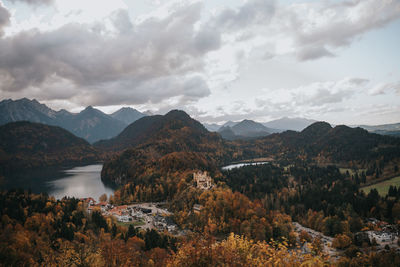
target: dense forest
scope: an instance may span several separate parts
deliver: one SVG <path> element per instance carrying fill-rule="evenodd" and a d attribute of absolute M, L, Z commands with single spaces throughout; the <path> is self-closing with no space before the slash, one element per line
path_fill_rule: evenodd
<path fill-rule="evenodd" d="M 99 153 L 85 140 L 77 137 L 65 130 L 59 127 L 46 125 L 37 123 L 25 122 L 9 123 L 0 127 L 0 174 L 11 171 L 17 171 L 35 168 L 64 165 L 69 164 L 78 164 L 91 163 L 100 160 Z"/>
<path fill-rule="evenodd" d="M 400 264 L 400 256 L 394 248 L 377 249 L 376 241 L 365 238 L 365 231 L 380 230 L 380 225 L 371 224 L 371 218 L 391 225 L 393 231 L 399 231 L 400 215 L 400 188 L 391 187 L 387 196 L 380 196 L 377 191 L 363 192 L 360 187 L 399 174 L 399 139 L 370 134 L 363 130 L 339 126 L 332 128 L 328 123 L 315 123 L 301 132 L 289 131 L 252 140 L 225 141 L 218 134 L 208 132 L 202 125 L 181 111 L 172 111 L 164 116 L 148 116 L 132 124 L 116 138 L 96 143 L 94 147 L 60 128 L 28 123 L 18 123 L 4 126 L 3 136 L 7 141 L 0 149 L 2 159 L 10 155 L 31 161 L 32 167 L 78 161 L 105 159 L 101 175 L 103 180 L 118 185 L 119 189 L 109 198 L 110 204 L 116 205 L 146 202 L 165 202 L 174 222 L 185 231 L 181 236 L 119 224 L 113 216 L 105 217 L 98 211 L 89 212 L 85 203 L 79 200 L 66 198 L 58 200 L 43 194 L 35 195 L 26 191 L 16 190 L 1 193 L 0 206 L 1 227 L 0 244 L 0 259 L 3 266 L 38 265 L 71 266 L 228 266 L 275 266 L 328 265 L 351 266 L 395 266 Z M 333 259 L 325 251 L 320 237 L 295 230 L 294 221 L 332 238 L 332 246 L 338 250 L 340 257 Z M 253 158 L 268 158 L 270 163 L 227 170 L 220 169 L 225 164 Z M 204 190 L 197 186 L 193 174 L 198 171 L 206 171 L 212 181 L 211 188 Z M 337 166 L 346 166 L 345 172 Z"/>
<path fill-rule="evenodd" d="M 386 197 L 381 197 L 376 190 L 372 190 L 367 194 L 360 190 L 360 185 L 366 178 L 365 173 L 351 175 L 347 172 L 342 174 L 336 166 L 320 167 L 313 165 L 296 165 L 285 168 L 280 168 L 271 164 L 251 166 L 226 171 L 219 181 L 226 183 L 232 190 L 240 192 L 253 199 L 260 199 L 268 210 L 280 210 L 288 214 L 295 220 L 307 226 L 331 236 L 346 233 L 351 235 L 367 226 L 362 219 L 372 217 L 392 223 L 396 223 L 400 218 L 400 194 L 396 187 L 391 187 Z"/>
<path fill-rule="evenodd" d="M 309 252 L 302 251 L 299 247 L 311 238 L 306 235 L 298 235 L 292 231 L 290 217 L 278 212 L 266 211 L 261 202 L 252 201 L 240 193 L 221 188 L 216 190 L 200 194 L 199 200 L 204 206 L 204 210 L 198 215 L 182 216 L 187 227 L 194 230 L 184 236 L 176 237 L 153 230 L 140 230 L 131 225 L 129 227 L 117 225 L 113 217 L 104 217 L 97 211 L 88 213 L 83 202 L 76 199 L 66 198 L 57 201 L 43 194 L 36 195 L 19 190 L 0 193 L 0 232 L 0 258 L 1 266 L 242 266 L 246 265 L 255 266 L 329 266 L 334 264 L 341 266 L 399 266 L 400 256 L 391 250 L 378 252 L 371 251 L 362 255 L 356 247 L 350 247 L 339 260 L 334 261 L 322 253 L 319 239 L 315 238 L 309 245 Z M 346 243 L 346 237 L 337 236 L 338 244 Z"/>
<path fill-rule="evenodd" d="M 271 245 L 264 242 L 256 242 L 248 238 L 231 234 L 221 242 L 216 240 L 212 235 L 206 234 L 201 236 L 194 233 L 187 236 L 178 238 L 152 230 L 141 231 L 131 225 L 127 227 L 117 226 L 113 219 L 103 217 L 99 212 L 87 213 L 83 203 L 76 199 L 65 199 L 57 201 L 45 195 L 35 195 L 25 191 L 8 191 L 0 194 L 0 213 L 1 217 L 0 230 L 0 266 L 7 266 L 224 266 L 242 266 L 247 263 L 253 266 L 263 266 L 279 262 L 298 266 L 303 263 L 318 265 L 328 261 L 321 254 L 302 254 L 290 251 L 284 244 Z"/>

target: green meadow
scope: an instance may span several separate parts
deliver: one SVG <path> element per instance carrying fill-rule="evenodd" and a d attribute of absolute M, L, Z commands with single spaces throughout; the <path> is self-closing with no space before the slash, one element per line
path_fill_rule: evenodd
<path fill-rule="evenodd" d="M 373 189 L 376 189 L 380 195 L 384 197 L 385 196 L 388 194 L 389 188 L 391 185 L 399 188 L 400 186 L 400 176 L 375 184 L 360 188 L 367 194 Z"/>

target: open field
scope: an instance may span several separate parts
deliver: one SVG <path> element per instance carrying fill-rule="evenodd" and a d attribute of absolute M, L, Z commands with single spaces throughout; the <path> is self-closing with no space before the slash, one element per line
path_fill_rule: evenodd
<path fill-rule="evenodd" d="M 387 180 L 383 181 L 379 183 L 360 188 L 367 194 L 373 189 L 377 189 L 378 193 L 383 197 L 387 195 L 389 188 L 392 184 L 392 186 L 400 187 L 400 176 Z"/>
<path fill-rule="evenodd" d="M 142 220 L 138 221 L 128 222 L 117 222 L 116 221 L 117 225 L 122 226 L 124 226 L 129 227 L 127 226 L 132 225 L 136 227 L 145 225 L 145 222 Z"/>
<path fill-rule="evenodd" d="M 361 173 L 366 171 L 366 169 L 357 169 L 357 170 L 349 168 L 339 168 L 339 170 L 342 174 L 346 174 L 347 170 L 348 171 L 350 175 L 355 175 L 356 172 L 359 175 L 361 175 Z"/>

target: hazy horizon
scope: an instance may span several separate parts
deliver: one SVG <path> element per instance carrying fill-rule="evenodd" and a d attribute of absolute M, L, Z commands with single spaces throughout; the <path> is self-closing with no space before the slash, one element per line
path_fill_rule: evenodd
<path fill-rule="evenodd" d="M 364 125 L 367 126 L 376 126 L 383 125 L 396 124 L 400 123 L 399 121 L 391 123 L 379 124 L 349 124 L 339 123 L 335 124 L 328 121 L 322 120 L 316 120 L 312 118 L 303 117 L 295 116 L 285 116 L 279 117 L 265 121 L 259 121 L 248 118 L 243 115 L 243 119 L 235 120 L 228 120 L 216 122 L 199 121 L 204 124 L 216 124 L 222 127 L 225 123 L 230 122 L 238 123 L 244 120 L 251 120 L 255 121 L 259 123 L 267 123 L 283 119 L 298 119 L 303 120 L 318 121 L 327 122 L 333 126 L 339 125 L 356 126 Z M 109 109 L 103 110 L 105 108 L 92 106 L 92 107 L 101 111 L 106 114 L 110 115 L 119 110 L 125 108 L 131 108 L 148 116 L 151 115 L 164 115 L 173 109 L 166 111 L 163 113 L 157 113 L 145 114 L 151 111 L 147 110 L 145 111 L 139 110 L 134 107 L 130 106 L 121 106 L 116 109 Z M 73 114 L 78 114 L 90 106 L 88 106 L 80 109 L 72 111 L 67 109 L 64 109 Z M 63 109 L 56 109 L 49 106 L 47 106 L 57 112 Z M 38 101 L 37 99 L 33 99 L 25 98 L 30 101 L 34 100 Z M 191 114 L 185 110 L 182 110 L 189 114 L 192 118 L 192 114 Z M 20 100 L 22 99 L 11 99 L 13 101 Z M 8 99 L 0 99 L 0 102 L 4 100 L 10 100 Z M 38 102 L 42 104 L 44 103 Z"/>

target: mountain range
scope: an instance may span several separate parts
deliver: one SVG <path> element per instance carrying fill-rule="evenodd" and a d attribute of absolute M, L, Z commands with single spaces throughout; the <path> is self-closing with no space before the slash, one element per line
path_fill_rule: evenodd
<path fill-rule="evenodd" d="M 291 158 L 296 157 L 304 159 L 306 158 L 319 163 L 336 163 L 345 165 L 352 161 L 358 162 L 362 165 L 368 165 L 371 161 L 377 158 L 384 158 L 388 162 L 396 158 L 400 158 L 400 139 L 388 136 L 371 133 L 366 130 L 359 127 L 353 128 L 344 125 L 340 125 L 333 127 L 328 123 L 324 122 L 315 122 L 300 132 L 292 131 L 286 131 L 282 133 L 274 134 L 256 140 L 248 145 L 254 148 L 248 147 L 249 151 L 257 151 L 261 147 L 273 155 L 280 155 L 284 154 L 286 158 Z"/>
<path fill-rule="evenodd" d="M 276 133 L 287 131 L 285 130 L 301 131 L 316 121 L 308 119 L 302 118 L 292 118 L 284 117 L 282 118 L 264 123 L 257 122 L 249 120 L 240 121 L 236 122 L 232 121 L 228 121 L 222 125 L 214 123 L 210 124 L 205 123 L 204 125 L 209 131 L 222 132 L 226 132 L 228 127 L 232 128 L 237 125 L 240 124 L 239 128 L 241 128 L 240 133 L 233 131 L 240 139 L 240 136 L 245 138 L 248 137 L 252 137 L 251 135 L 249 136 L 243 132 L 251 132 L 252 134 L 259 131 L 258 137 L 265 135 L 261 132 Z M 257 125 L 258 130 L 254 127 Z M 264 126 L 265 128 L 260 127 Z"/>
<path fill-rule="evenodd" d="M 283 117 L 283 118 L 263 123 L 264 126 L 282 131 L 289 130 L 297 131 L 301 131 L 312 124 L 318 121 L 302 118 L 293 118 Z"/>
<path fill-rule="evenodd" d="M 400 137 L 400 123 L 395 123 L 393 124 L 387 124 L 371 126 L 367 125 L 359 125 L 358 127 L 364 128 L 370 132 L 379 134 L 386 135 L 396 136 Z"/>
<path fill-rule="evenodd" d="M 300 132 L 317 121 L 309 119 L 303 118 L 292 118 L 284 117 L 279 119 L 263 123 L 251 121 L 257 124 L 260 132 L 256 136 L 263 136 L 267 135 L 262 133 L 266 131 L 270 133 L 278 133 L 283 132 L 288 130 Z M 247 127 L 241 122 L 228 121 L 222 125 L 214 123 L 210 124 L 205 123 L 204 126 L 210 131 L 218 132 L 226 139 L 231 140 L 240 139 L 244 139 L 254 137 L 254 132 L 258 132 L 253 128 L 255 124 L 248 124 L 248 128 L 246 130 L 242 129 L 241 133 L 239 133 L 233 128 L 235 125 L 242 124 L 240 128 Z M 393 123 L 395 124 L 371 125 L 357 125 L 349 126 L 354 128 L 359 127 L 364 129 L 372 133 L 384 135 L 389 135 L 393 136 L 400 137 L 400 123 Z M 260 128 L 260 124 L 264 126 L 269 129 L 268 130 Z M 248 135 L 242 131 L 253 133 Z"/>
<path fill-rule="evenodd" d="M 137 179 L 148 179 L 148 171 L 159 173 L 201 168 L 206 170 L 215 171 L 223 164 L 257 158 L 271 158 L 278 162 L 310 161 L 319 164 L 339 164 L 345 166 L 353 166 L 357 165 L 367 168 L 371 167 L 377 158 L 384 158 L 390 166 L 394 166 L 400 157 L 400 139 L 371 133 L 361 128 L 353 128 L 342 125 L 333 127 L 327 122 L 316 122 L 307 127 L 300 132 L 290 130 L 280 133 L 269 134 L 268 128 L 252 121 L 245 120 L 231 127 L 227 126 L 222 128 L 220 135 L 206 130 L 201 123 L 193 119 L 183 111 L 173 110 L 165 115 L 150 116 L 139 119 L 126 128 L 121 134 L 114 138 L 97 142 L 93 145 L 99 150 L 110 152 L 121 152 L 105 162 L 102 174 L 103 179 L 109 180 L 121 185 L 129 181 L 133 183 Z M 238 136 L 235 131 L 243 137 L 244 134 L 251 135 L 246 131 L 251 127 L 256 131 L 251 134 L 263 132 L 267 136 L 258 136 L 258 138 L 244 138 L 240 141 L 234 141 Z M 231 140 L 222 140 L 223 134 L 230 134 L 232 138 L 223 138 Z"/>
<path fill-rule="evenodd" d="M 101 111 L 90 106 L 78 113 L 72 113 L 64 109 L 57 111 L 51 109 L 45 105 L 40 103 L 36 99 L 31 100 L 25 98 L 17 100 L 7 99 L 0 102 L 0 126 L 9 122 L 22 121 L 27 121 L 59 126 L 84 139 L 91 143 L 112 138 L 120 134 L 127 126 L 144 117 L 153 115 L 149 111 L 142 113 L 132 108 L 125 107 L 111 114 L 106 114 Z M 283 132 L 288 130 L 297 131 L 301 131 L 316 121 L 303 118 L 293 118 L 283 117 L 283 118 L 264 123 L 261 123 L 250 120 L 245 120 L 238 122 L 229 121 L 222 125 L 204 123 L 204 125 L 209 131 L 218 132 L 224 138 L 228 140 L 255 138 L 266 136 L 270 134 Z M 363 125 L 358 126 L 373 133 L 396 136 L 400 136 L 400 123 L 395 124 L 390 124 L 373 126 Z"/>
<path fill-rule="evenodd" d="M 112 138 L 117 135 L 128 125 L 138 119 L 147 115 L 131 108 L 123 108 L 111 114 L 106 114 L 101 111 L 90 106 L 79 113 L 72 113 L 65 110 L 56 111 L 51 109 L 45 105 L 39 103 L 36 99 L 31 100 L 25 98 L 14 101 L 10 99 L 4 100 L 0 102 L 0 126 L 10 122 L 23 121 L 27 121 L 59 126 L 69 131 L 79 137 L 83 138 L 92 143 L 99 140 Z"/>
<path fill-rule="evenodd" d="M 269 128 L 250 120 L 245 120 L 231 127 L 224 127 L 223 131 L 230 132 L 233 138 L 246 135 L 256 137 L 261 133 L 266 134 L 257 138 L 244 138 L 240 142 L 224 140 L 219 133 L 210 132 L 199 122 L 193 119 L 185 111 L 173 110 L 164 115 L 146 116 L 136 120 L 115 137 L 90 144 L 59 127 L 36 123 L 24 122 L 12 122 L 0 127 L 0 159 L 4 166 L 26 166 L 31 167 L 48 166 L 71 162 L 91 160 L 101 158 L 107 158 L 103 169 L 104 177 L 121 185 L 130 177 L 144 174 L 149 168 L 160 171 L 182 170 L 197 168 L 213 171 L 223 164 L 252 158 L 271 157 L 279 161 L 305 159 L 320 163 L 361 164 L 367 166 L 377 158 L 384 158 L 388 162 L 400 157 L 400 139 L 371 133 L 364 129 L 341 125 L 334 127 L 325 122 L 316 122 L 299 132 L 290 130 L 280 133 L 269 134 Z M 83 111 L 73 117 L 76 121 L 84 122 L 83 125 L 91 123 L 82 119 L 88 117 L 106 121 L 111 117 L 89 106 Z M 43 112 L 34 115 L 41 119 L 54 118 L 61 116 L 69 117 L 69 114 L 61 111 L 53 113 L 50 109 L 41 106 L 45 112 L 53 116 L 43 116 Z M 100 132 L 105 130 L 96 125 L 92 128 Z"/>

